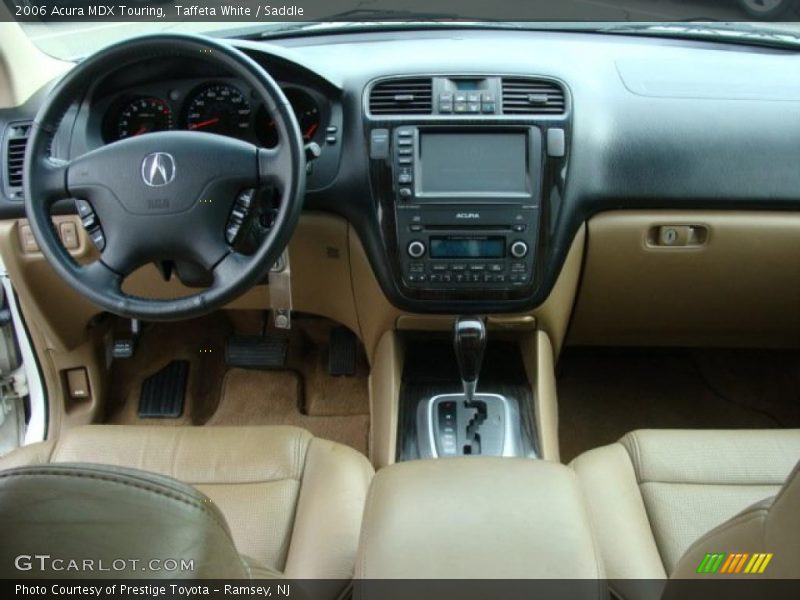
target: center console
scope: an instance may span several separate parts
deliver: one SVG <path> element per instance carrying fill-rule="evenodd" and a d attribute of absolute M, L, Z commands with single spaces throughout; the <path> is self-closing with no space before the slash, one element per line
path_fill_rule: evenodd
<path fill-rule="evenodd" d="M 552 195 L 563 186 L 567 151 L 568 97 L 564 84 L 550 78 L 454 75 L 426 77 L 391 78 L 374 82 L 367 90 L 365 101 L 373 196 L 378 200 L 383 240 L 396 288 L 421 311 L 442 312 L 438 307 L 463 303 L 478 312 L 504 312 L 502 304 L 532 298 L 543 277 L 547 251 L 547 232 L 544 228 Z"/>
<path fill-rule="evenodd" d="M 602 561 L 597 551 L 588 513 L 575 475 L 568 467 L 554 462 L 519 459 L 482 458 L 456 458 L 445 461 L 416 461 L 400 463 L 381 469 L 372 481 L 364 515 L 355 576 L 357 580 L 384 580 L 427 579 L 448 580 L 488 578 L 510 580 L 538 579 L 569 580 L 573 587 L 548 597 L 597 598 L 607 597 Z M 481 597 L 496 597 L 497 589 L 484 593 Z M 538 597 L 529 592 L 515 597 Z"/>
<path fill-rule="evenodd" d="M 395 184 L 395 210 L 402 279 L 407 286 L 418 289 L 506 289 L 527 286 L 532 277 L 539 220 L 539 184 L 541 180 L 541 134 L 537 128 L 454 128 L 403 126 L 393 130 L 393 169 Z"/>

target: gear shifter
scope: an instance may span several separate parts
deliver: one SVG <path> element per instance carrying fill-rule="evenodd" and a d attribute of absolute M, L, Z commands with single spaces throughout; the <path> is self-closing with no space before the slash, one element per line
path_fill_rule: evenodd
<path fill-rule="evenodd" d="M 454 330 L 454 348 L 457 360 L 464 393 L 467 405 L 473 402 L 487 341 L 485 324 L 478 316 L 460 316 L 455 319 Z"/>

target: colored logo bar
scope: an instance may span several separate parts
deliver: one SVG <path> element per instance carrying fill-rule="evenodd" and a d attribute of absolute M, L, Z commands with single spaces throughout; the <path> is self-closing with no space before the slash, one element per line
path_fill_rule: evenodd
<path fill-rule="evenodd" d="M 707 553 L 696 570 L 698 574 L 763 574 L 769 563 L 773 557 L 773 553 Z"/>

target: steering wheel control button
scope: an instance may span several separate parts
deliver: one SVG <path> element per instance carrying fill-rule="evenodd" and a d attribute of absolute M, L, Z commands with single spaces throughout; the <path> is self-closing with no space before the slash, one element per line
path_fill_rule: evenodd
<path fill-rule="evenodd" d="M 407 250 L 408 254 L 413 258 L 420 258 L 425 255 L 426 251 L 426 246 L 420 241 L 416 240 L 409 243 Z"/>
<path fill-rule="evenodd" d="M 78 215 L 82 218 L 94 213 L 93 212 L 93 209 L 90 203 L 85 200 L 77 199 L 75 202 Z"/>
<path fill-rule="evenodd" d="M 524 241 L 517 240 L 511 244 L 510 249 L 510 254 L 515 258 L 523 258 L 527 255 L 528 251 L 528 246 Z"/>
<path fill-rule="evenodd" d="M 106 241 L 105 237 L 101 228 L 97 228 L 96 230 L 90 233 L 90 238 L 99 251 L 101 252 L 105 249 Z"/>
<path fill-rule="evenodd" d="M 255 189 L 249 189 L 240 193 L 235 202 L 228 220 L 226 228 L 226 239 L 229 244 L 233 244 L 238 236 L 249 214 L 250 209 L 252 205 L 255 192 Z"/>

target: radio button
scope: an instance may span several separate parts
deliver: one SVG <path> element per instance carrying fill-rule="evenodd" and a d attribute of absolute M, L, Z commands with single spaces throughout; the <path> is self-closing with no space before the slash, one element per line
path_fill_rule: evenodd
<path fill-rule="evenodd" d="M 425 245 L 421 241 L 415 240 L 410 242 L 407 249 L 408 254 L 413 258 L 420 258 L 425 255 L 426 249 Z"/>
<path fill-rule="evenodd" d="M 458 264 L 453 264 L 451 267 L 452 271 L 460 272 L 466 270 L 467 266 L 466 264 L 460 264 L 456 263 Z"/>
<path fill-rule="evenodd" d="M 399 165 L 408 165 L 412 164 L 412 157 L 408 156 L 400 156 L 397 161 Z"/>
<path fill-rule="evenodd" d="M 413 224 L 408 227 L 409 231 L 414 232 L 420 232 L 424 229 L 422 225 L 418 224 Z"/>
<path fill-rule="evenodd" d="M 413 154 L 413 148 L 409 147 L 400 147 L 398 150 L 398 155 L 401 156 L 409 156 Z"/>
<path fill-rule="evenodd" d="M 432 264 L 431 269 L 433 272 L 437 272 L 439 273 L 444 272 L 448 270 L 448 265 L 446 264 Z"/>
<path fill-rule="evenodd" d="M 397 180 L 398 184 L 410 184 L 413 180 L 413 175 L 409 172 L 401 172 L 398 176 Z"/>
<path fill-rule="evenodd" d="M 481 272 L 486 270 L 486 265 L 482 264 L 473 264 L 469 266 L 470 271 L 477 271 Z"/>
<path fill-rule="evenodd" d="M 466 113 L 467 111 L 467 106 L 466 102 L 456 102 L 454 105 L 454 112 L 457 113 Z"/>
<path fill-rule="evenodd" d="M 407 187 L 401 187 L 398 192 L 400 196 L 402 199 L 406 199 L 410 198 L 414 195 L 413 194 L 411 189 Z"/>
<path fill-rule="evenodd" d="M 512 243 L 510 247 L 510 251 L 511 255 L 515 258 L 522 258 L 526 256 L 528 252 L 528 245 L 524 242 L 519 240 Z"/>
<path fill-rule="evenodd" d="M 496 111 L 496 107 L 495 103 L 491 102 L 490 103 L 484 102 L 481 106 L 481 112 L 487 114 L 494 114 Z"/>
<path fill-rule="evenodd" d="M 442 113 L 449 113 L 453 112 L 453 108 L 454 106 L 452 102 L 440 102 L 439 107 L 439 112 Z"/>
<path fill-rule="evenodd" d="M 397 131 L 397 133 L 398 137 L 403 138 L 408 138 L 413 137 L 413 130 L 403 129 Z"/>
<path fill-rule="evenodd" d="M 412 146 L 413 144 L 413 140 L 409 137 L 402 137 L 397 140 L 397 144 L 399 147 L 408 146 Z"/>
<path fill-rule="evenodd" d="M 499 263 L 492 263 L 488 265 L 487 266 L 488 270 L 492 272 L 503 272 L 505 268 L 503 264 Z"/>
<path fill-rule="evenodd" d="M 481 110 L 481 104 L 477 102 L 471 102 L 467 104 L 467 112 L 472 113 L 479 113 Z"/>

